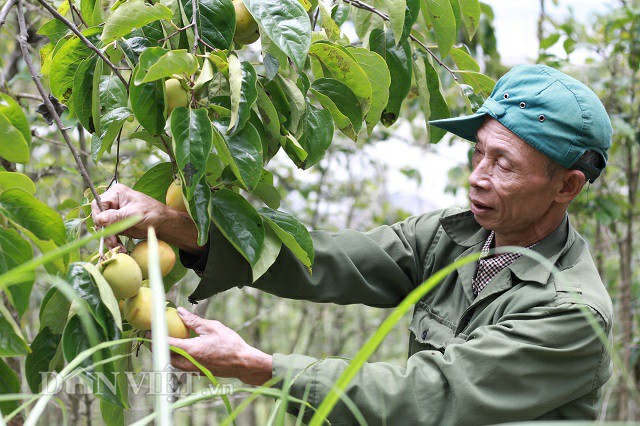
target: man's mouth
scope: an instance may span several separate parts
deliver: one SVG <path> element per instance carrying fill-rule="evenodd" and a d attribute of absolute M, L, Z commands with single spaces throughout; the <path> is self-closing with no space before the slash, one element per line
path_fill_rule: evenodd
<path fill-rule="evenodd" d="M 479 201 L 474 199 L 470 199 L 471 205 L 471 209 L 472 213 L 477 214 L 484 213 L 492 209 L 491 207 Z"/>

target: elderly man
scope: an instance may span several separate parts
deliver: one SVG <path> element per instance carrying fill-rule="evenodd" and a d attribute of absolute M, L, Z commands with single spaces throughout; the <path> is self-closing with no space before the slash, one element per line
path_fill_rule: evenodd
<path fill-rule="evenodd" d="M 365 364 L 344 392 L 369 424 L 437 424 L 472 425 L 536 419 L 596 419 L 601 388 L 611 375 L 608 341 L 611 332 L 612 306 L 585 242 L 569 223 L 567 208 L 588 180 L 594 181 L 605 166 L 612 133 L 608 116 L 594 93 L 580 82 L 552 68 L 539 66 L 518 66 L 501 78 L 487 102 L 473 116 L 437 121 L 430 123 L 474 142 L 473 171 L 469 178 L 471 210 L 448 209 L 414 217 L 364 233 L 349 230 L 336 234 L 312 233 L 316 256 L 312 276 L 285 247 L 268 273 L 252 284 L 249 265 L 216 229 L 212 230 L 207 248 L 196 247 L 194 227 L 187 217 L 121 185 L 103 195 L 110 210 L 94 215 L 97 224 L 107 225 L 134 212 L 144 212 L 145 222 L 129 232 L 129 236 L 151 223 L 162 237 L 184 249 L 182 262 L 202 272 L 202 281 L 191 297 L 198 301 L 235 286 L 249 285 L 283 297 L 344 304 L 359 303 L 380 307 L 393 307 L 430 276 L 453 261 L 473 253 L 482 253 L 481 260 L 458 268 L 416 305 L 410 325 L 409 357 L 405 368 L 381 362 Z M 303 355 L 266 354 L 251 346 L 219 322 L 202 319 L 181 309 L 182 318 L 200 337 L 173 341 L 218 375 L 239 378 L 249 384 L 260 384 L 274 376 L 295 376 L 290 393 L 317 406 L 348 364 L 342 359 L 319 360 Z M 341 401 L 328 418 L 334 424 L 357 423 L 352 411 Z M 173 364 L 182 369 L 194 369 L 185 358 L 174 356 Z M 523 253 L 527 247 L 550 261 L 546 265 Z M 522 247 L 494 255 L 492 249 L 507 246 Z"/>

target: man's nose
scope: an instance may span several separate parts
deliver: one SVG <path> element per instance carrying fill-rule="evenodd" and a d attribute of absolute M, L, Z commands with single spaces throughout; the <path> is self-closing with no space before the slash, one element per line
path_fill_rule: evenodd
<path fill-rule="evenodd" d="M 488 189 L 489 185 L 489 176 L 490 176 L 487 163 L 483 158 L 474 168 L 468 179 L 469 183 L 471 187 L 479 187 L 484 189 Z"/>

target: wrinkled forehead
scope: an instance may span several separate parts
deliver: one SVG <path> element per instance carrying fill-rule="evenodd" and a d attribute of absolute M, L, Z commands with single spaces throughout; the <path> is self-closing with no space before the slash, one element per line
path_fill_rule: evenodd
<path fill-rule="evenodd" d="M 546 162 L 549 158 L 534 148 L 500 122 L 490 116 L 486 116 L 483 121 L 476 134 L 476 143 L 486 150 L 497 150 L 502 153 L 509 154 L 513 159 L 520 158 L 524 161 L 529 162 Z"/>

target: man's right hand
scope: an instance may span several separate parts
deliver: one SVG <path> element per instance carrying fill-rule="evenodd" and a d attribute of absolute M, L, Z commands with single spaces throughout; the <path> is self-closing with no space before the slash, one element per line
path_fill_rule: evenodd
<path fill-rule="evenodd" d="M 183 250 L 196 254 L 203 252 L 204 248 L 197 245 L 197 228 L 188 214 L 174 209 L 144 194 L 121 184 L 115 184 L 100 196 L 104 211 L 100 212 L 95 200 L 91 203 L 93 220 L 96 225 L 104 227 L 130 217 L 141 216 L 142 220 L 136 225 L 122 232 L 123 235 L 133 238 L 146 238 L 148 226 L 154 226 L 159 239 L 174 245 Z M 109 247 L 116 247 L 118 243 L 116 236 L 110 236 L 104 240 Z"/>

